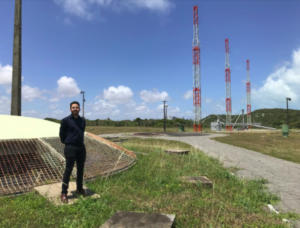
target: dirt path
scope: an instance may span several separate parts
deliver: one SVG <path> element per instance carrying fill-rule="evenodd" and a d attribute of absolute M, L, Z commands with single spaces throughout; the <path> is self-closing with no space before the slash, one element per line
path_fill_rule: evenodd
<path fill-rule="evenodd" d="M 253 151 L 242 148 L 221 143 L 211 139 L 212 137 L 224 136 L 219 134 L 203 136 L 180 137 L 160 136 L 160 138 L 185 142 L 201 150 L 210 156 L 216 158 L 222 162 L 225 167 L 237 167 L 241 169 L 237 173 L 238 176 L 248 178 L 263 178 L 270 182 L 266 185 L 269 187 L 270 191 L 276 194 L 282 199 L 278 206 L 279 210 L 284 212 L 291 211 L 298 213 L 300 213 L 300 164 L 298 164 L 269 156 Z"/>

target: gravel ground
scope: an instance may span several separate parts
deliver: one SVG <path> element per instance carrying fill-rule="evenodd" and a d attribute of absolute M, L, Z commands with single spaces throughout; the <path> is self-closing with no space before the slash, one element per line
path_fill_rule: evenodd
<path fill-rule="evenodd" d="M 271 192 L 279 196 L 281 200 L 279 204 L 275 206 L 279 211 L 286 212 L 295 212 L 300 214 L 300 164 L 298 164 L 280 159 L 265 155 L 257 152 L 234 146 L 221 143 L 211 139 L 211 138 L 225 136 L 220 134 L 210 134 L 212 135 L 198 136 L 192 136 L 178 137 L 162 135 L 157 137 L 164 139 L 180 141 L 187 143 L 199 149 L 208 155 L 221 161 L 225 167 L 236 167 L 240 169 L 236 174 L 243 178 L 263 178 L 269 181 L 267 185 Z M 295 227 L 300 227 L 299 221 Z M 122 136 L 128 137 L 130 135 L 127 134 Z M 113 135 L 120 137 L 120 134 Z"/>

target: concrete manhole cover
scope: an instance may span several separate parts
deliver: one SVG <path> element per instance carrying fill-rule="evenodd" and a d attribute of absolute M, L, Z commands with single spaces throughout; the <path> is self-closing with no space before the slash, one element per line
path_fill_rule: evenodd
<path fill-rule="evenodd" d="M 189 150 L 185 150 L 173 149 L 169 149 L 165 150 L 166 153 L 171 154 L 183 155 L 187 155 L 189 152 Z"/>
<path fill-rule="evenodd" d="M 186 183 L 199 184 L 200 184 L 206 187 L 211 188 L 213 187 L 213 184 L 211 180 L 210 180 L 205 176 L 184 176 L 180 178 L 182 179 L 181 180 Z"/>
<path fill-rule="evenodd" d="M 171 228 L 173 224 L 175 219 L 175 215 L 173 214 L 168 214 L 152 213 L 150 214 L 138 212 L 118 212 L 115 214 L 101 226 L 99 227 L 102 228 Z"/>

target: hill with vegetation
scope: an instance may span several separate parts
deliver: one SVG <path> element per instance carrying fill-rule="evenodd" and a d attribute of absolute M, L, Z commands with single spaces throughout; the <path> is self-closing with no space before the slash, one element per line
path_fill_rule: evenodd
<path fill-rule="evenodd" d="M 278 108 L 274 109 L 260 109 L 256 110 L 251 113 L 252 121 L 254 123 L 258 123 L 264 126 L 277 128 L 281 128 L 282 124 L 286 123 L 286 109 L 281 109 Z M 290 128 L 300 128 L 300 110 L 297 110 L 289 109 L 288 113 L 289 125 Z M 219 118 L 221 122 L 225 122 L 226 118 L 226 115 L 216 115 L 212 114 L 202 119 L 203 126 L 205 127 L 209 127 L 211 122 L 216 122 L 218 117 Z M 237 122 L 241 124 L 243 116 L 241 115 L 232 115 L 232 121 L 233 123 Z M 244 117 L 245 123 L 247 120 L 247 116 L 245 113 Z"/>

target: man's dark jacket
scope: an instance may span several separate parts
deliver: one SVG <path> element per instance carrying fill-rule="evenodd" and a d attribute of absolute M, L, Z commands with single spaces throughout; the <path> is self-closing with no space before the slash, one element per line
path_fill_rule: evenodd
<path fill-rule="evenodd" d="M 79 118 L 74 118 L 73 115 L 70 115 L 62 119 L 60 129 L 60 139 L 63 144 L 68 145 L 79 146 L 83 146 L 84 144 L 84 133 L 86 125 L 85 119 L 79 116 L 77 117 Z"/>

